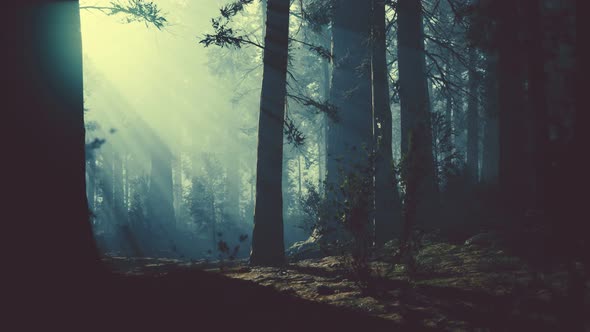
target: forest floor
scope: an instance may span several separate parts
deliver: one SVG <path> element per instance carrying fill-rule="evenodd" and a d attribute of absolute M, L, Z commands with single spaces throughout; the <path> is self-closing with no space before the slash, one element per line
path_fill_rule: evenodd
<path fill-rule="evenodd" d="M 201 270 L 256 284 L 285 296 L 328 305 L 335 308 L 376 318 L 387 326 L 401 326 L 408 331 L 524 331 L 553 331 L 562 330 L 562 322 L 568 319 L 567 276 L 564 269 L 555 269 L 552 273 L 543 273 L 543 278 L 533 283 L 532 274 L 523 260 L 500 249 L 489 246 L 461 245 L 439 242 L 424 246 L 416 256 L 416 268 L 410 272 L 404 266 L 382 261 L 371 262 L 372 277 L 370 283 L 372 291 L 360 286 L 353 276 L 349 257 L 333 256 L 292 262 L 283 268 L 251 267 L 244 261 L 208 262 L 198 261 L 189 262 L 172 259 L 138 258 L 107 256 L 105 260 L 111 268 L 119 273 L 130 276 L 163 276 L 176 269 Z"/>

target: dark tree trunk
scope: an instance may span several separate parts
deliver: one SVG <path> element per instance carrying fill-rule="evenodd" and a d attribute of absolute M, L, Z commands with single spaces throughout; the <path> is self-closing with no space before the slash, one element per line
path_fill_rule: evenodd
<path fill-rule="evenodd" d="M 468 86 L 467 115 L 467 128 L 466 171 L 471 183 L 477 183 L 479 179 L 479 103 L 478 99 L 479 75 L 477 72 L 477 51 L 472 47 L 469 51 L 469 60 L 468 77 L 469 81 Z"/>
<path fill-rule="evenodd" d="M 483 134 L 483 148 L 481 172 L 481 181 L 487 185 L 496 185 L 498 181 L 499 142 L 498 131 L 498 124 L 497 89 L 497 57 L 494 51 L 486 56 L 486 71 L 484 91 L 485 97 L 485 107 L 484 114 L 485 118 Z"/>
<path fill-rule="evenodd" d="M 322 190 L 322 185 L 324 181 L 326 181 L 328 145 L 328 140 L 329 120 L 327 114 L 321 114 L 321 128 L 320 141 L 318 144 L 318 149 L 320 149 L 324 152 L 319 152 L 319 174 L 320 190 Z M 331 62 L 324 60 L 322 67 L 322 96 L 327 102 L 330 98 Z M 326 49 L 330 49 L 331 43 L 331 31 L 329 27 L 324 28 L 325 40 L 324 45 Z"/>
<path fill-rule="evenodd" d="M 299 153 L 297 156 L 298 180 L 298 197 L 301 197 L 302 195 L 302 177 L 301 160 L 301 156 Z"/>
<path fill-rule="evenodd" d="M 538 209 L 543 209 L 547 206 L 546 193 L 546 186 L 545 182 L 548 175 L 548 170 L 550 166 L 548 156 L 549 139 L 548 120 L 548 115 L 545 66 L 546 62 L 546 53 L 543 47 L 544 33 L 541 24 L 541 15 L 542 1 L 531 1 L 525 2 L 529 20 L 528 24 L 530 29 L 528 50 L 529 52 L 528 57 L 530 62 L 528 74 L 529 92 L 529 98 L 532 111 L 533 133 L 534 187 L 535 198 L 534 199 L 534 206 Z"/>
<path fill-rule="evenodd" d="M 386 55 L 385 4 L 384 0 L 373 0 L 373 37 L 372 70 L 373 92 L 374 128 L 376 154 L 375 165 L 375 240 L 376 246 L 381 246 L 387 241 L 400 236 L 401 232 L 401 204 L 393 167 L 392 136 L 392 115 L 390 105 L 389 86 L 388 82 L 389 78 Z"/>
<path fill-rule="evenodd" d="M 359 170 L 368 167 L 369 157 L 372 152 L 373 137 L 372 132 L 371 78 L 370 37 L 370 31 L 371 1 L 364 1 L 343 0 L 335 3 L 332 30 L 332 53 L 334 58 L 330 91 L 330 100 L 337 110 L 337 121 L 329 120 L 328 139 L 327 170 L 327 185 L 332 188 L 327 190 L 327 199 L 331 207 L 326 222 L 326 227 L 336 229 L 324 238 L 329 241 L 343 236 L 334 217 L 342 212 L 335 207 L 343 198 L 340 194 L 338 189 L 342 183 L 343 177 L 354 174 L 361 175 Z M 358 207 L 359 211 L 364 212 L 356 218 L 368 221 L 368 207 Z"/>
<path fill-rule="evenodd" d="M 95 246 L 89 219 L 85 180 L 85 133 L 83 107 L 82 51 L 78 1 L 19 1 L 5 7 L 1 30 L 2 40 L 3 80 L 9 83 L 9 93 L 4 93 L 2 100 L 8 123 L 12 126 L 14 142 L 8 145 L 7 155 L 12 157 L 5 174 L 11 174 L 6 189 L 12 199 L 3 214 L 15 219 L 5 223 L 17 228 L 13 231 L 4 230 L 17 242 L 13 248 L 19 248 L 14 267 L 6 268 L 19 274 L 19 283 L 29 281 L 18 298 L 23 299 L 26 293 L 38 287 L 60 291 L 60 296 L 66 295 L 75 285 L 87 286 L 91 274 L 99 270 L 99 256 Z M 35 293 L 35 302 L 45 297 L 39 293 Z"/>
<path fill-rule="evenodd" d="M 428 87 L 426 74 L 421 0 L 398 0 L 398 57 L 401 116 L 401 150 L 402 156 L 406 156 L 409 150 L 411 136 L 415 141 L 413 160 L 417 161 L 413 164 L 421 169 L 412 171 L 417 178 L 416 189 L 416 223 L 424 226 L 428 220 L 433 219 L 438 201 L 438 187 L 435 176 L 435 165 L 433 155 L 430 111 Z"/>
<path fill-rule="evenodd" d="M 527 171 L 527 160 L 529 156 L 526 151 L 527 135 L 527 129 L 525 106 L 525 74 L 523 65 L 524 61 L 521 42 L 518 38 L 517 32 L 519 28 L 521 18 L 516 9 L 503 16 L 498 25 L 499 35 L 504 36 L 498 46 L 498 116 L 499 138 L 499 168 L 498 173 L 501 193 L 506 209 L 512 214 L 522 215 L 527 206 L 530 196 L 529 175 Z"/>
<path fill-rule="evenodd" d="M 286 100 L 286 80 L 288 57 L 289 12 L 290 0 L 267 0 L 266 34 L 265 39 L 263 78 L 260 105 L 258 136 L 256 192 L 256 197 L 250 263 L 254 265 L 283 265 L 285 260 L 284 251 L 282 181 L 283 137 L 283 129 Z"/>

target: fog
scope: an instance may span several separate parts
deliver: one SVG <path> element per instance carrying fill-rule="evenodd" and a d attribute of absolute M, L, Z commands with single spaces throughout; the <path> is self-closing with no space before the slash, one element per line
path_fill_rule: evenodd
<path fill-rule="evenodd" d="M 157 4 L 168 22 L 161 30 L 142 22 L 127 22 L 124 15 L 108 15 L 103 11 L 83 8 L 90 6 L 108 5 L 107 1 L 80 1 L 84 62 L 84 77 L 87 141 L 101 140 L 89 154 L 87 181 L 89 202 L 94 215 L 93 224 L 98 242 L 104 252 L 124 253 L 192 257 L 216 255 L 216 241 L 223 239 L 231 245 L 238 242 L 238 235 L 250 235 L 253 214 L 257 125 L 262 71 L 261 50 L 255 46 L 236 49 L 205 47 L 199 43 L 205 33 L 211 32 L 211 18 L 217 17 L 223 1 L 160 0 Z M 315 148 L 307 145 L 305 153 L 300 148 L 286 147 L 285 166 L 287 183 L 300 195 L 305 189 L 305 180 L 318 181 L 318 163 L 306 155 Z M 235 19 L 256 40 L 262 40 L 260 5 L 256 1 Z M 297 222 L 286 220 L 286 246 L 305 237 Z M 248 240 L 240 242 L 240 255 L 247 255 L 249 245 Z M 294 209 L 298 199 L 294 198 L 285 203 L 285 211 Z M 207 205 L 207 212 L 200 215 L 195 200 Z M 297 122 L 302 131 L 308 130 L 304 119 Z"/>

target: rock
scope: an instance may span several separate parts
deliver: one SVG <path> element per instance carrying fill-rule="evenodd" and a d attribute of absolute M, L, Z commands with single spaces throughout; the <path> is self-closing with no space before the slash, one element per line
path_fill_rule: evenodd
<path fill-rule="evenodd" d="M 473 236 L 465 241 L 465 245 L 469 246 L 473 245 L 477 246 L 486 247 L 496 246 L 497 245 L 504 240 L 500 234 L 496 232 L 484 232 L 486 233 L 481 233 Z"/>
<path fill-rule="evenodd" d="M 286 255 L 292 260 L 301 260 L 315 258 L 319 258 L 323 256 L 318 243 L 315 238 L 311 237 L 305 241 L 301 241 L 294 243 L 291 247 L 286 250 Z"/>
<path fill-rule="evenodd" d="M 320 295 L 331 295 L 335 293 L 335 290 L 325 285 L 318 285 L 316 288 L 317 293 Z"/>

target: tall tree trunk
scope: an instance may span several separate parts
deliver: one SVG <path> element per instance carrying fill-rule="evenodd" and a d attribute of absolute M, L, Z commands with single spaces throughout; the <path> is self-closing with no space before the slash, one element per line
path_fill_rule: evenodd
<path fill-rule="evenodd" d="M 94 242 L 89 219 L 85 180 L 85 135 L 83 106 L 82 51 L 78 1 L 19 1 L 5 7 L 0 30 L 2 48 L 3 80 L 10 83 L 9 93 L 4 93 L 2 101 L 5 112 L 5 124 L 10 124 L 15 141 L 8 145 L 7 155 L 12 158 L 5 173 L 10 175 L 6 189 L 12 199 L 3 214 L 16 218 L 4 224 L 17 229 L 4 231 L 17 241 L 18 255 L 11 255 L 7 263 L 16 265 L 7 268 L 19 275 L 18 285 L 26 285 L 26 289 L 20 288 L 19 298 L 22 302 L 30 292 L 35 294 L 35 302 L 47 297 L 38 291 L 59 290 L 61 298 L 73 291 L 74 286 L 88 287 L 89 280 L 100 267 L 99 255 Z M 40 259 L 40 254 L 52 259 Z"/>
<path fill-rule="evenodd" d="M 543 47 L 544 36 L 544 32 L 542 28 L 541 17 L 542 1 L 526 1 L 529 22 L 528 23 L 530 30 L 528 56 L 530 63 L 528 74 L 529 94 L 530 105 L 533 112 L 532 116 L 533 128 L 534 190 L 535 195 L 534 202 L 534 206 L 538 209 L 543 209 L 547 206 L 546 193 L 546 181 L 550 164 L 548 157 L 549 136 L 548 123 L 548 109 L 546 95 L 546 79 L 545 68 L 546 60 L 545 51 Z"/>
<path fill-rule="evenodd" d="M 124 211 L 123 172 L 123 163 L 121 153 L 118 151 L 114 151 L 113 156 L 113 214 L 115 218 L 115 222 L 118 227 L 124 222 Z"/>
<path fill-rule="evenodd" d="M 232 222 L 236 223 L 240 221 L 240 203 L 241 181 L 239 169 L 240 162 L 239 161 L 237 156 L 230 156 L 230 158 L 235 158 L 233 163 L 227 167 L 227 198 L 228 202 L 227 209 L 227 214 Z"/>
<path fill-rule="evenodd" d="M 260 2 L 260 8 L 261 26 L 262 36 L 265 36 L 266 34 L 266 29 L 267 9 L 267 1 L 269 0 L 259 0 Z"/>
<path fill-rule="evenodd" d="M 527 161 L 528 155 L 526 150 L 527 126 L 525 113 L 524 60 L 521 52 L 522 46 L 516 32 L 520 29 L 520 23 L 521 18 L 517 9 L 502 16 L 498 25 L 499 35 L 504 36 L 498 46 L 498 107 L 499 145 L 500 149 L 499 156 L 499 181 L 502 198 L 508 211 L 513 215 L 522 215 L 527 206 L 530 195 L 529 188 L 529 175 L 527 171 Z"/>
<path fill-rule="evenodd" d="M 174 167 L 173 172 L 173 182 L 174 196 L 173 194 L 175 216 L 179 216 L 181 211 L 183 186 L 182 179 L 182 152 L 178 151 L 174 159 L 173 164 Z"/>
<path fill-rule="evenodd" d="M 401 148 L 402 156 L 406 156 L 409 150 L 411 136 L 415 142 L 414 153 L 415 166 L 421 169 L 412 171 L 418 179 L 416 185 L 416 223 L 423 225 L 433 219 L 438 201 L 438 187 L 435 176 L 435 165 L 433 155 L 430 111 L 428 87 L 426 74 L 421 0 L 398 0 L 398 56 L 401 120 Z"/>
<path fill-rule="evenodd" d="M 261 93 L 258 135 L 256 193 L 256 197 L 250 263 L 254 265 L 284 265 L 283 207 L 282 188 L 283 129 L 286 101 L 286 80 L 288 57 L 289 12 L 290 0 L 267 0 L 267 11 L 262 89 Z"/>
<path fill-rule="evenodd" d="M 375 166 L 375 244 L 379 246 L 401 234 L 401 204 L 393 167 L 392 136 L 392 116 L 390 104 L 387 61 L 386 57 L 385 4 L 384 0 L 373 0 L 373 37 L 372 70 L 373 92 L 374 129 L 376 155 Z"/>
<path fill-rule="evenodd" d="M 172 154 L 168 146 L 155 135 L 151 150 L 151 162 L 150 183 L 148 197 L 148 217 L 151 225 L 159 235 L 164 235 L 175 228 L 174 198 L 172 166 Z"/>
<path fill-rule="evenodd" d="M 96 177 L 98 176 L 97 172 L 96 161 L 96 157 L 93 155 L 89 161 L 88 159 L 88 170 L 87 172 L 88 176 L 87 187 L 88 185 L 87 192 L 87 198 L 90 212 L 92 213 L 95 212 L 95 207 L 96 185 Z"/>
<path fill-rule="evenodd" d="M 337 110 L 337 121 L 330 121 L 328 133 L 327 178 L 328 186 L 334 188 L 327 191 L 327 199 L 333 210 L 327 213 L 329 218 L 326 222 L 326 227 L 337 230 L 326 235 L 325 239 L 330 240 L 343 236 L 334 217 L 339 213 L 334 206 L 344 198 L 337 192 L 344 179 L 341 177 L 353 174 L 361 175 L 358 170 L 368 167 L 369 156 L 372 152 L 373 134 L 371 95 L 370 40 L 370 31 L 371 1 L 340 0 L 335 4 L 332 28 L 332 52 L 334 59 L 330 92 L 330 100 Z M 366 219 L 368 224 L 369 216 L 364 213 L 358 216 L 358 221 Z M 357 207 L 361 210 L 368 212 L 368 207 Z"/>
<path fill-rule="evenodd" d="M 469 53 L 468 84 L 467 119 L 467 146 L 466 153 L 467 164 L 466 162 L 467 174 L 472 184 L 473 183 L 477 183 L 479 178 L 479 118 L 478 114 L 479 110 L 478 92 L 479 84 L 479 75 L 477 72 L 477 53 L 474 48 L 470 48 Z"/>
<path fill-rule="evenodd" d="M 319 153 L 319 178 L 320 190 L 324 189 L 322 185 L 326 179 L 328 146 L 328 138 L 329 120 L 327 114 L 321 114 L 321 129 L 320 140 L 318 143 L 318 149 L 322 148 L 323 152 Z M 326 102 L 330 99 L 331 62 L 324 59 L 322 66 L 322 96 Z M 331 43 L 331 31 L 329 27 L 325 27 L 323 31 L 325 39 L 324 45 L 326 49 L 330 49 Z"/>
<path fill-rule="evenodd" d="M 130 189 L 130 168 L 129 161 L 130 157 L 129 154 L 125 154 L 124 163 L 124 190 L 125 196 L 124 203 L 125 209 L 128 213 L 128 210 L 130 205 L 131 196 Z M 127 216 L 129 214 L 127 213 L 126 213 Z"/>
<path fill-rule="evenodd" d="M 114 211 L 114 175 L 113 146 L 109 145 L 104 147 L 101 151 L 102 160 L 101 169 L 101 185 L 102 201 L 100 207 L 102 220 L 101 221 L 104 225 L 106 231 L 111 232 L 115 231 L 116 219 Z"/>
<path fill-rule="evenodd" d="M 301 160 L 301 156 L 299 153 L 297 156 L 298 178 L 298 196 L 301 197 L 302 193 L 302 179 Z"/>
<path fill-rule="evenodd" d="M 325 137 L 324 132 L 324 126 L 323 124 L 324 120 L 324 116 L 320 114 L 321 118 L 322 124 L 316 141 L 318 153 L 317 152 L 318 168 L 318 190 L 322 191 L 321 190 L 322 181 L 324 181 L 324 174 L 323 155 L 324 153 L 322 147 L 325 147 L 324 141 Z"/>
<path fill-rule="evenodd" d="M 499 142 L 498 129 L 497 84 L 497 57 L 495 52 L 487 55 L 486 58 L 485 95 L 485 119 L 483 137 L 483 147 L 481 177 L 481 181 L 488 185 L 496 185 L 498 181 Z"/>

